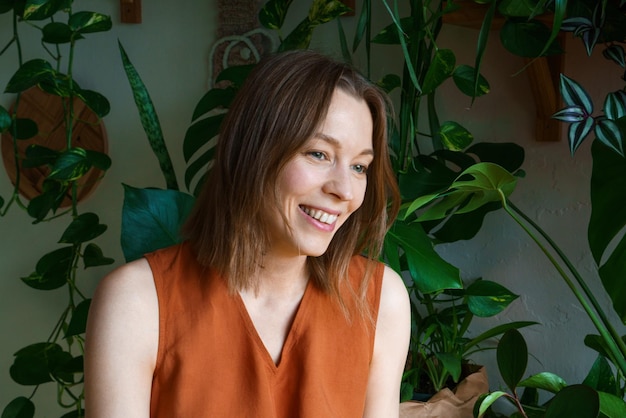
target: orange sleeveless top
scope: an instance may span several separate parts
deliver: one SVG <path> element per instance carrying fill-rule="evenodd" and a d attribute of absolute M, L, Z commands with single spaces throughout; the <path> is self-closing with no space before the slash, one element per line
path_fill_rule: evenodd
<path fill-rule="evenodd" d="M 370 364 L 373 352 L 374 332 L 359 316 L 352 297 L 348 291 L 344 296 L 352 321 L 347 320 L 339 305 L 310 281 L 306 289 L 283 348 L 280 362 L 276 366 L 258 335 L 240 296 L 229 292 L 225 280 L 200 266 L 187 243 L 145 255 L 153 272 L 158 298 L 160 323 L 157 361 L 153 379 L 151 403 L 151 418 L 338 418 L 363 417 Z M 367 295 L 373 317 L 377 318 L 383 269 L 382 264 L 376 263 Z M 357 288 L 364 275 L 366 260 L 356 255 L 351 262 L 349 274 L 353 288 Z"/>

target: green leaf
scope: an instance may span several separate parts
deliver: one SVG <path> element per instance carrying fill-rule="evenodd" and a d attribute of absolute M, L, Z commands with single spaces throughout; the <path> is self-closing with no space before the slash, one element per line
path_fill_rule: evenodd
<path fill-rule="evenodd" d="M 220 114 L 201 119 L 192 124 L 187 130 L 183 142 L 183 155 L 186 162 L 189 162 L 197 152 L 207 146 L 210 140 L 218 135 L 221 124 L 224 120 L 226 113 Z"/>
<path fill-rule="evenodd" d="M 402 83 L 401 79 L 398 75 L 394 74 L 388 74 L 383 76 L 380 80 L 376 81 L 376 85 L 382 89 L 387 93 L 389 93 L 395 89 L 401 87 L 401 83 Z"/>
<path fill-rule="evenodd" d="M 551 30 L 544 24 L 536 20 L 524 21 L 520 21 L 506 20 L 500 32 L 500 37 L 502 45 L 510 52 L 518 56 L 530 58 L 538 57 L 543 55 L 558 54 L 563 52 L 556 42 L 552 42 L 546 52 L 544 49 L 551 37 Z"/>
<path fill-rule="evenodd" d="M 440 193 L 423 196 L 415 200 L 408 206 L 407 213 L 411 213 L 424 206 L 436 201 L 418 216 L 418 220 L 422 221 L 445 218 L 452 213 L 465 213 L 470 212 L 488 203 L 501 201 L 512 193 L 518 180 L 503 168 L 493 163 L 482 162 L 474 165 L 463 171 L 447 190 Z"/>
<path fill-rule="evenodd" d="M 55 44 L 63 44 L 70 43 L 74 34 L 71 28 L 66 24 L 59 22 L 51 22 L 44 26 L 42 30 L 42 41 L 46 43 Z"/>
<path fill-rule="evenodd" d="M 54 180 L 65 182 L 74 181 L 84 176 L 91 167 L 90 163 L 86 157 L 86 152 L 84 149 L 76 147 L 60 153 L 53 166 L 47 178 Z"/>
<path fill-rule="evenodd" d="M 22 278 L 25 284 L 35 289 L 42 290 L 51 290 L 59 288 L 66 284 L 72 268 L 74 259 L 74 252 L 72 246 L 66 246 L 53 251 L 46 254 L 40 258 L 36 265 L 35 272 L 26 278 Z"/>
<path fill-rule="evenodd" d="M 23 167 L 29 168 L 38 167 L 44 165 L 50 165 L 54 164 L 60 153 L 56 151 L 49 148 L 34 144 L 28 146 L 25 151 L 25 159 L 23 163 Z"/>
<path fill-rule="evenodd" d="M 229 107 L 236 94 L 237 90 L 232 87 L 228 87 L 226 88 L 214 88 L 210 90 L 200 99 L 193 112 L 192 121 L 194 121 L 203 115 L 215 109 L 221 108 L 226 109 Z"/>
<path fill-rule="evenodd" d="M 484 16 L 482 24 L 479 33 L 474 68 L 475 66 L 474 83 L 473 92 L 478 92 L 479 80 L 480 72 L 482 63 L 486 49 L 488 40 L 490 34 L 494 16 L 496 11 L 497 3 L 496 1 L 492 1 L 490 6 Z M 472 94 L 472 104 L 475 96 Z"/>
<path fill-rule="evenodd" d="M 51 211 L 55 212 L 58 208 L 65 197 L 68 187 L 58 182 L 48 180 L 44 180 L 44 191 L 39 195 L 30 200 L 27 210 L 28 214 L 35 219 L 35 223 L 43 220 L 47 215 Z"/>
<path fill-rule="evenodd" d="M 146 253 L 178 243 L 181 239 L 179 234 L 179 230 L 191 209 L 195 200 L 193 196 L 173 190 L 147 189 L 138 189 L 124 184 L 124 204 L 122 214 L 122 248 L 127 262 L 141 257 Z"/>
<path fill-rule="evenodd" d="M 500 284 L 491 281 L 483 280 L 477 280 L 470 285 L 466 290 L 466 294 L 468 307 L 473 314 L 480 317 L 488 317 L 493 316 L 503 311 L 513 301 L 519 297 Z"/>
<path fill-rule="evenodd" d="M 595 133 L 598 140 L 614 150 L 624 158 L 623 137 L 619 125 L 615 121 L 607 119 L 601 119 L 595 126 Z"/>
<path fill-rule="evenodd" d="M 104 257 L 102 250 L 96 244 L 90 243 L 85 248 L 83 256 L 84 268 L 95 267 L 100 266 L 113 264 L 115 259 Z"/>
<path fill-rule="evenodd" d="M 63 350 L 58 344 L 52 343 L 37 343 L 28 346 L 15 353 L 15 358 L 13 364 L 10 368 L 10 374 L 12 379 L 17 383 L 23 385 L 37 385 L 53 381 L 50 372 L 59 362 L 63 356 Z"/>
<path fill-rule="evenodd" d="M 607 94 L 604 104 L 603 110 L 607 118 L 615 121 L 625 116 L 626 116 L 626 92 L 620 90 L 613 92 Z"/>
<path fill-rule="evenodd" d="M 521 333 L 515 329 L 510 329 L 502 337 L 497 348 L 497 364 L 502 378 L 511 391 L 515 391 L 526 369 L 528 357 L 527 345 Z"/>
<path fill-rule="evenodd" d="M 580 122 L 576 122 L 571 124 L 568 132 L 568 140 L 570 152 L 573 156 L 579 147 L 589 134 L 592 130 L 594 125 L 594 120 L 591 116 Z"/>
<path fill-rule="evenodd" d="M 278 49 L 279 52 L 300 49 L 308 49 L 311 41 L 314 28 L 308 18 L 303 19 L 281 43 Z"/>
<path fill-rule="evenodd" d="M 545 418 L 561 418 L 565 417 L 588 418 L 597 418 L 600 411 L 600 402 L 598 393 L 592 389 L 582 384 L 578 384 L 569 386 L 558 392 L 550 402 L 546 411 Z"/>
<path fill-rule="evenodd" d="M 351 9 L 338 0 L 313 0 L 309 9 L 308 16 L 300 22 L 292 32 L 284 39 L 279 47 L 279 51 L 283 51 L 297 49 L 308 49 L 314 29 L 318 26 L 333 20 L 350 11 Z"/>
<path fill-rule="evenodd" d="M 507 393 L 502 391 L 496 391 L 486 394 L 480 395 L 475 404 L 474 409 L 474 416 L 479 417 L 483 416 L 492 405 L 500 398 L 507 395 Z"/>
<path fill-rule="evenodd" d="M 158 116 L 146 87 L 140 77 L 137 71 L 128 57 L 121 43 L 118 43 L 125 71 L 132 90 L 135 103 L 139 112 L 141 122 L 151 147 L 158 160 L 160 168 L 165 179 L 167 189 L 178 190 L 178 185 L 174 169 L 172 163 L 163 135 Z"/>
<path fill-rule="evenodd" d="M 441 124 L 439 134 L 440 138 L 446 149 L 456 151 L 460 151 L 468 147 L 473 142 L 474 138 L 472 134 L 468 130 L 458 123 L 453 121 L 447 121 Z"/>
<path fill-rule="evenodd" d="M 461 358 L 451 353 L 435 353 L 436 357 L 440 360 L 443 365 L 444 369 L 449 373 L 455 383 L 458 382 L 461 374 Z"/>
<path fill-rule="evenodd" d="M 111 159 L 107 154 L 101 152 L 90 150 L 85 150 L 85 157 L 88 163 L 92 166 L 104 171 L 108 170 L 112 164 Z"/>
<path fill-rule="evenodd" d="M 73 95 L 76 95 L 80 88 L 74 79 L 70 85 L 70 78 L 65 74 L 54 72 L 50 77 L 42 79 L 37 85 L 43 91 L 49 94 L 64 98 L 68 98 Z"/>
<path fill-rule="evenodd" d="M 447 289 L 461 289 L 462 285 L 458 269 L 441 258 L 435 251 L 432 243 L 418 223 L 407 224 L 400 221 L 396 221 L 385 237 L 385 247 L 392 249 L 401 249 L 406 255 L 412 279 L 421 293 L 427 294 Z"/>
<path fill-rule="evenodd" d="M 241 87 L 252 70 L 257 64 L 248 64 L 246 65 L 241 65 L 228 67 L 221 71 L 216 78 L 216 83 L 224 81 L 229 81 L 232 85 L 233 89 L 237 90 Z"/>
<path fill-rule="evenodd" d="M 25 140 L 30 139 L 36 136 L 39 132 L 38 125 L 34 120 L 27 118 L 17 118 L 12 122 L 15 124 L 10 127 L 10 132 L 11 134 L 15 133 L 18 140 Z"/>
<path fill-rule="evenodd" d="M 588 374 L 582 383 L 584 384 L 600 392 L 600 391 L 613 394 L 619 393 L 618 385 L 610 365 L 606 357 L 600 354 L 597 357 Z M 589 343 L 588 336 L 585 339 L 585 344 Z"/>
<path fill-rule="evenodd" d="M 94 213 L 83 213 L 75 218 L 64 232 L 58 243 L 70 243 L 76 245 L 92 240 L 104 233 L 107 229 L 107 225 L 101 224 L 99 222 L 99 217 Z"/>
<path fill-rule="evenodd" d="M 599 273 L 603 286 L 610 296 L 613 303 L 613 308 L 619 316 L 623 323 L 626 323 L 626 299 L 623 293 L 608 293 L 609 292 L 622 291 L 626 288 L 626 284 L 624 279 L 626 272 L 626 263 L 623 262 L 626 260 L 626 235 L 621 238 L 616 247 L 610 255 L 605 263 L 599 268 Z"/>
<path fill-rule="evenodd" d="M 87 33 L 104 32 L 110 30 L 112 27 L 112 22 L 110 17 L 106 15 L 94 12 L 84 11 L 80 11 L 71 15 L 67 25 L 74 31 L 82 34 Z"/>
<path fill-rule="evenodd" d="M 38 20 L 44 20 L 51 17 L 63 8 L 64 4 L 64 0 L 30 0 L 25 3 L 23 15 L 25 20 L 35 21 Z"/>
<path fill-rule="evenodd" d="M 54 78 L 56 73 L 48 62 L 42 59 L 34 59 L 24 63 L 15 73 L 9 81 L 5 89 L 5 93 L 17 93 L 22 92 L 42 82 L 42 81 Z"/>
<path fill-rule="evenodd" d="M 25 397 L 17 397 L 10 402 L 4 409 L 2 413 L 1 418 L 33 418 L 35 413 L 35 407 L 32 401 Z"/>
<path fill-rule="evenodd" d="M 557 393 L 562 389 L 567 386 L 567 384 L 564 379 L 553 373 L 547 372 L 542 372 L 531 376 L 519 382 L 518 387 L 528 387 L 532 388 L 545 390 L 552 393 Z"/>
<path fill-rule="evenodd" d="M 499 13 L 505 16 L 510 17 L 528 17 L 533 15 L 536 11 L 538 0 L 503 0 L 498 4 L 498 9 Z M 543 9 L 536 12 L 542 13 Z"/>
<path fill-rule="evenodd" d="M 76 306 L 72 313 L 72 316 L 66 331 L 65 334 L 65 338 L 85 333 L 86 328 L 87 320 L 91 299 L 85 299 Z"/>
<path fill-rule="evenodd" d="M 475 91 L 475 85 L 476 73 L 475 69 L 467 65 L 460 65 L 453 72 L 452 76 L 456 86 L 462 93 L 470 97 L 480 97 L 490 92 L 490 86 L 487 80 L 481 75 L 478 76 L 478 87 Z"/>
<path fill-rule="evenodd" d="M 99 93 L 94 91 L 90 90 L 79 89 L 75 94 L 100 118 L 102 118 L 109 114 L 110 110 L 110 104 L 106 97 Z"/>
<path fill-rule="evenodd" d="M 0 133 L 4 133 L 5 132 L 11 127 L 12 121 L 11 115 L 9 113 L 3 106 L 0 106 Z"/>
<path fill-rule="evenodd" d="M 626 67 L 626 56 L 623 46 L 616 44 L 612 44 L 607 46 L 605 50 L 603 51 L 603 55 L 605 58 L 610 60 L 622 67 Z"/>
<path fill-rule="evenodd" d="M 185 172 L 185 184 L 188 190 L 190 190 L 192 181 L 197 177 L 200 172 L 204 178 L 210 167 L 215 155 L 215 147 L 211 147 L 203 153 L 190 164 L 187 168 Z M 198 195 L 194 193 L 194 195 Z"/>
<path fill-rule="evenodd" d="M 447 79 L 452 76 L 455 69 L 456 58 L 452 50 L 446 49 L 439 49 L 435 54 L 427 71 L 422 87 L 422 94 L 428 94 L 432 92 L 438 87 Z"/>
<path fill-rule="evenodd" d="M 536 322 L 526 321 L 515 321 L 513 322 L 505 323 L 489 329 L 478 336 L 467 342 L 464 346 L 464 351 L 467 352 L 471 348 L 476 346 L 484 341 L 502 334 L 512 329 L 518 329 L 537 324 Z"/>
<path fill-rule="evenodd" d="M 370 45 L 371 41 L 370 38 L 369 33 L 371 29 L 371 0 L 365 0 L 361 5 L 361 10 L 358 21 L 355 31 L 352 48 L 352 52 L 355 52 L 363 39 L 366 38 L 366 51 L 369 58 Z"/>
<path fill-rule="evenodd" d="M 560 90 L 564 103 L 567 107 L 576 106 L 581 107 L 587 115 L 591 115 L 593 112 L 593 103 L 590 97 L 579 83 L 561 73 L 560 78 Z"/>
<path fill-rule="evenodd" d="M 621 235 L 626 227 L 626 211 L 615 209 L 623 206 L 623 195 L 622 191 L 626 190 L 626 160 L 615 152 L 598 141 L 594 141 L 592 145 L 593 166 L 590 187 L 590 192 L 592 209 L 588 229 L 588 239 L 591 251 L 596 263 L 601 266 L 599 270 L 603 285 L 611 299 L 615 311 L 622 321 L 626 323 L 626 283 L 623 279 L 626 275 L 626 263 L 623 262 L 626 251 L 626 236 Z M 606 252 L 610 245 L 614 249 L 610 252 Z"/>
<path fill-rule="evenodd" d="M 610 393 L 598 392 L 600 404 L 600 412 L 607 417 L 612 418 L 617 418 L 626 417 L 626 403 L 623 399 Z"/>
<path fill-rule="evenodd" d="M 312 24 L 316 26 L 322 24 L 326 23 L 338 18 L 342 15 L 351 11 L 351 9 L 342 2 L 338 0 L 313 0 L 308 13 L 308 18 Z"/>
<path fill-rule="evenodd" d="M 93 267 L 104 266 L 112 264 L 116 261 L 111 258 L 105 257 L 100 248 L 96 244 L 90 243 L 85 248 L 83 255 L 83 262 L 86 268 Z"/>
<path fill-rule="evenodd" d="M 568 123 L 581 122 L 591 117 L 585 113 L 584 109 L 579 106 L 570 106 L 559 111 L 552 115 L 552 118 Z"/>
<path fill-rule="evenodd" d="M 400 44 L 400 42 L 397 25 L 393 23 L 384 28 L 372 39 L 372 43 L 392 45 L 396 45 Z M 409 33 L 414 25 L 414 21 L 412 17 L 404 17 L 399 20 L 399 23 L 402 33 Z"/>
<path fill-rule="evenodd" d="M 265 27 L 269 29 L 278 30 L 282 28 L 286 15 L 293 0 L 268 0 L 259 12 L 259 22 Z"/>

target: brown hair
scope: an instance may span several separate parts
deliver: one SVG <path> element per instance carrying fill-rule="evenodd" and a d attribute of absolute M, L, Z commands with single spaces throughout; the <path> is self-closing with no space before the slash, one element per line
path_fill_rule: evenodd
<path fill-rule="evenodd" d="M 380 90 L 347 64 L 337 62 L 317 52 L 299 50 L 272 55 L 256 65 L 234 100 L 222 125 L 217 147 L 216 159 L 194 208 L 183 230 L 185 237 L 191 242 L 200 263 L 214 269 L 228 280 L 229 288 L 234 291 L 255 286 L 255 278 L 269 243 L 263 215 L 270 197 L 276 197 L 275 183 L 284 166 L 314 134 L 325 118 L 333 93 L 337 88 L 366 102 L 372 115 L 374 159 L 367 172 L 367 186 L 363 204 L 337 232 L 324 255 L 307 259 L 312 279 L 317 286 L 335 296 L 346 279 L 350 259 L 353 255 L 363 253 L 372 260 L 379 255 L 387 229 L 397 214 L 399 197 L 396 181 L 390 165 L 387 144 L 387 98 Z M 361 293 L 369 281 L 365 279 Z"/>

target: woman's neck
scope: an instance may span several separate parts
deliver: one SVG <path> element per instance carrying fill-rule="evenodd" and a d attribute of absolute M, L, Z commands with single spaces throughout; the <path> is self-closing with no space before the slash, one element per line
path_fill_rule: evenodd
<path fill-rule="evenodd" d="M 263 264 L 259 272 L 258 283 L 255 293 L 276 296 L 280 297 L 299 296 L 303 294 L 309 279 L 310 273 L 306 262 L 307 256 L 302 256 L 295 258 L 281 258 L 266 256 L 263 261 Z"/>

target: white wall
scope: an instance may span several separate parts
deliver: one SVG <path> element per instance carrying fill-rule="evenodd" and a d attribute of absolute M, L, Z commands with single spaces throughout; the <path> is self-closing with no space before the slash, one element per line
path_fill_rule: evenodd
<path fill-rule="evenodd" d="M 118 22 L 119 1 L 81 1 L 85 9 L 103 12 L 114 16 L 114 28 L 110 33 L 89 35 L 77 57 L 76 77 L 84 87 L 100 91 L 110 99 L 112 110 L 105 120 L 113 166 L 95 194 L 84 203 L 83 210 L 97 212 L 110 229 L 98 242 L 108 256 L 114 257 L 119 265 L 123 259 L 119 244 L 120 219 L 122 203 L 122 182 L 137 186 L 163 186 L 163 181 L 143 133 L 121 65 L 117 48 L 117 39 L 121 40 L 149 89 L 160 116 L 165 137 L 179 172 L 184 168 L 181 153 L 182 139 L 195 104 L 206 88 L 208 52 L 214 40 L 217 12 L 214 2 L 154 0 L 143 4 L 143 24 L 125 25 Z M 590 211 L 588 184 L 591 168 L 588 145 L 583 145 L 575 158 L 570 157 L 566 142 L 538 143 L 533 138 L 535 108 L 526 75 L 510 76 L 522 66 L 522 61 L 502 50 L 494 32 L 482 71 L 491 83 L 492 91 L 468 109 L 469 101 L 455 92 L 451 82 L 447 84 L 440 95 L 441 119 L 456 119 L 472 131 L 479 141 L 513 141 L 525 146 L 527 178 L 521 181 L 513 197 L 514 202 L 553 234 L 577 267 L 595 283 L 599 284 L 586 241 L 586 225 Z M 544 324 L 524 332 L 531 351 L 543 365 L 531 360 L 532 371 L 551 370 L 574 382 L 581 381 L 594 358 L 582 342 L 585 334 L 593 331 L 590 323 L 565 286 L 530 241 L 511 220 L 500 213 L 489 215 L 484 228 L 476 239 L 442 248 L 444 255 L 461 267 L 465 278 L 482 277 L 500 282 L 523 296 L 496 320 L 476 320 L 474 334 L 490 325 L 509 320 L 534 320 Z M 48 293 L 32 290 L 21 283 L 19 278 L 28 275 L 41 255 L 50 250 L 66 223 L 31 226 L 29 218 L 14 208 L 7 217 L 0 220 L 0 332 L 4 336 L 0 351 L 0 409 L 14 396 L 30 394 L 28 388 L 17 387 L 10 379 L 8 373 L 14 351 L 47 336 L 64 304 L 64 294 L 60 290 Z M 600 58 L 587 60 L 576 42 L 570 42 L 573 51 L 566 55 L 565 71 L 580 81 L 598 98 L 607 88 L 620 88 L 620 71 Z M 440 45 L 454 45 L 458 63 L 472 64 L 477 31 L 455 27 L 444 27 Z M 327 51 L 336 50 L 335 24 L 321 29 L 314 39 L 315 47 Z M 111 267 L 90 269 L 81 277 L 88 294 Z M 38 394 L 39 399 L 46 397 L 37 416 L 57 416 L 53 390 Z M 0 57 L 0 82 L 4 84 L 14 69 L 14 55 L 8 53 Z M 0 45 L 10 36 L 10 18 L 0 14 Z M 378 58 L 376 71 L 381 74 L 398 68 L 389 58 Z M 487 354 L 478 359 L 491 366 L 490 377 L 497 387 L 493 355 Z M 3 173 L 0 177 L 0 195 L 6 199 L 12 187 Z M 302 2 L 295 2 L 291 16 L 303 17 Z M 344 18 L 343 22 L 351 38 L 355 18 Z M 6 108 L 13 98 L 2 94 L 0 101 Z M 389 47 L 375 47 L 377 55 Z M 383 16 L 385 10 L 377 9 L 376 15 Z"/>
<path fill-rule="evenodd" d="M 195 105 L 207 88 L 209 50 L 214 41 L 217 22 L 217 9 L 215 2 L 184 0 L 173 1 L 155 0 L 143 1 L 143 23 L 136 25 L 119 23 L 119 0 L 84 0 L 76 3 L 83 9 L 109 14 L 115 23 L 112 31 L 100 34 L 90 34 L 77 48 L 75 77 L 83 87 L 102 92 L 111 102 L 111 112 L 105 119 L 109 143 L 109 152 L 113 165 L 96 192 L 83 203 L 82 211 L 94 211 L 110 229 L 97 241 L 107 256 L 115 258 L 118 265 L 123 261 L 119 240 L 123 193 L 122 182 L 139 187 L 155 186 L 164 187 L 164 182 L 144 134 L 121 63 L 117 43 L 119 38 L 148 88 L 160 117 L 165 137 L 180 174 L 183 167 L 181 143 Z M 17 395 L 29 396 L 31 388 L 17 386 L 8 375 L 14 352 L 31 343 L 45 341 L 65 305 L 66 293 L 60 290 L 48 292 L 32 290 L 18 279 L 30 274 L 40 256 L 53 249 L 68 220 L 33 227 L 29 218 L 14 206 L 8 216 L 0 219 L 0 332 L 3 336 L 0 348 L 0 409 Z M 57 417 L 61 415 L 56 408 L 55 390 L 52 386 L 35 396 L 39 417 Z M 81 271 L 81 284 L 90 295 L 99 278 L 111 270 L 109 266 Z M 0 83 L 4 86 L 15 69 L 16 56 L 14 50 L 0 56 Z M 11 20 L 9 14 L 0 15 L 0 44 L 4 45 L 11 35 Z M 2 167 L 0 174 L 0 195 L 7 200 L 12 187 Z M 4 93 L 0 98 L 0 103 L 7 108 L 14 98 Z M 36 42 L 27 48 L 40 48 Z"/>

